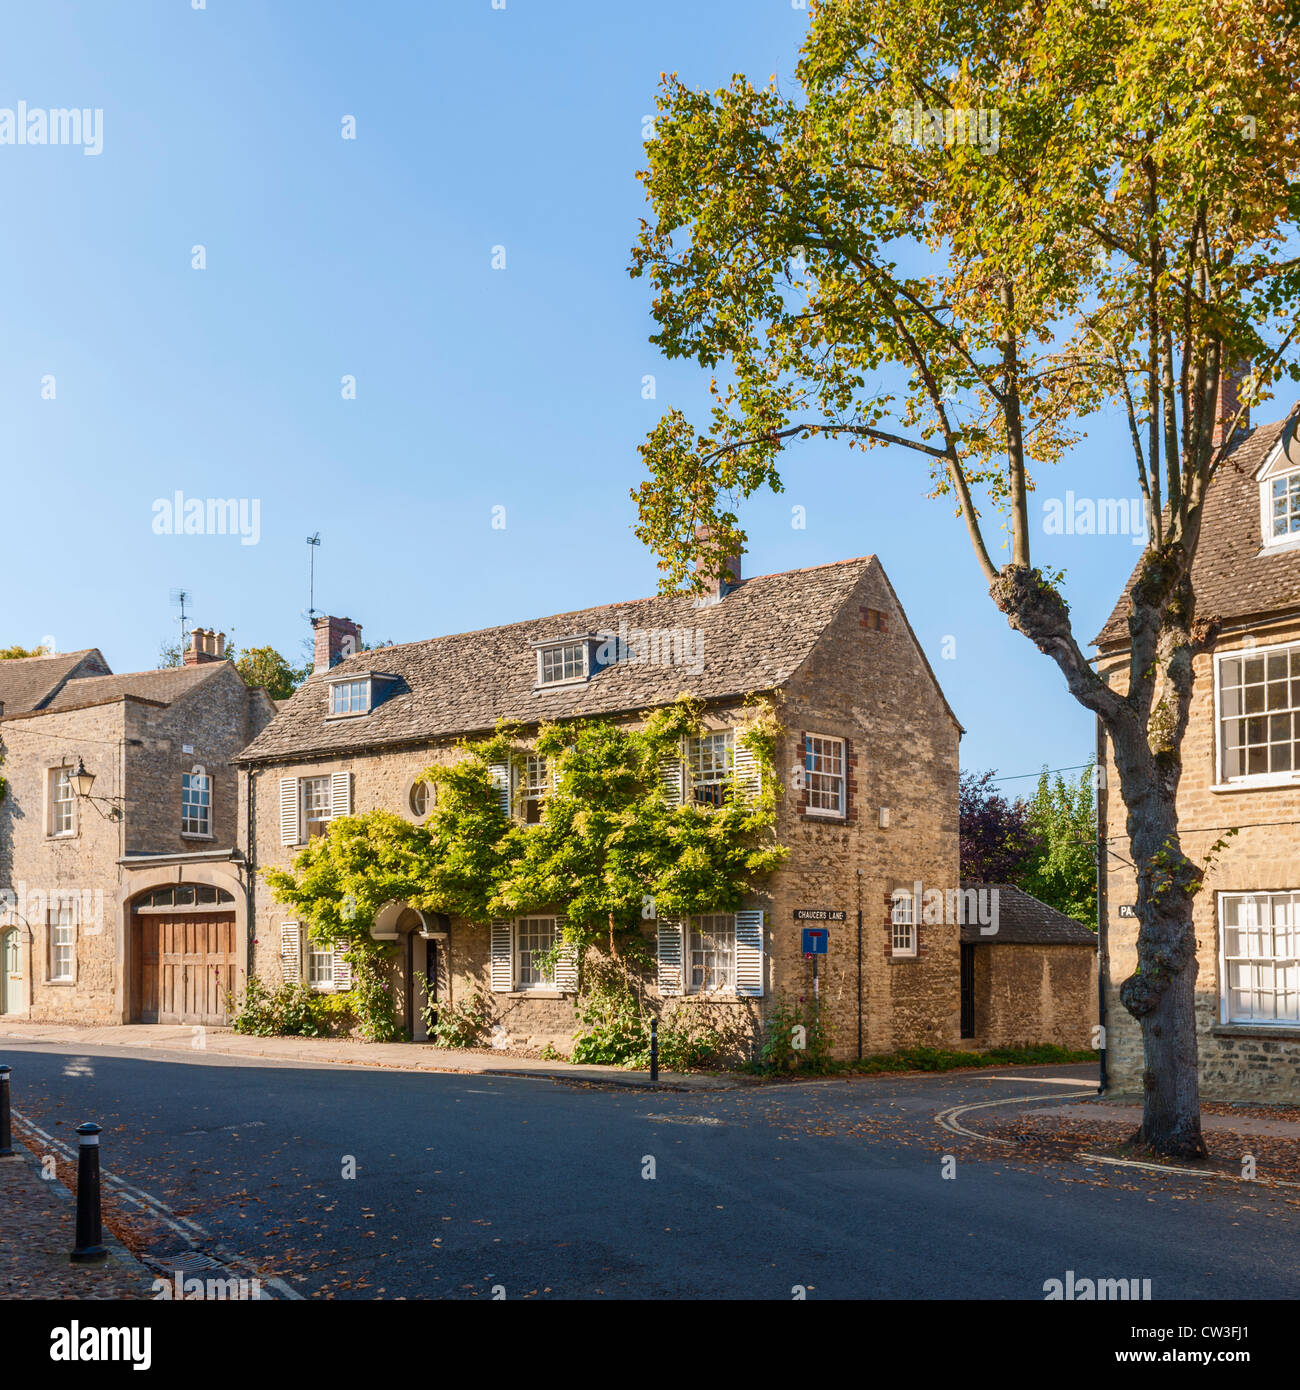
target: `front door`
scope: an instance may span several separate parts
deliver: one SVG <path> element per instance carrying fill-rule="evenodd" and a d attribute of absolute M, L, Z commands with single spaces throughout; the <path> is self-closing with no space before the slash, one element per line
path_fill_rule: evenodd
<path fill-rule="evenodd" d="M 0 934 L 0 1014 L 20 1012 L 22 1005 L 22 982 L 19 932 L 17 928 L 11 928 Z"/>

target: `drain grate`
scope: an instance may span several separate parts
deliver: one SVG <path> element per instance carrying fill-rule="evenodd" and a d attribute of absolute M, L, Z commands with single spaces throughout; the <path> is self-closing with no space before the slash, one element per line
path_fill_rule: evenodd
<path fill-rule="evenodd" d="M 224 1268 L 224 1262 L 217 1257 L 198 1251 L 190 1250 L 181 1252 L 166 1252 L 158 1251 L 146 1253 L 142 1258 L 155 1268 L 166 1271 L 170 1274 L 188 1275 Z"/>

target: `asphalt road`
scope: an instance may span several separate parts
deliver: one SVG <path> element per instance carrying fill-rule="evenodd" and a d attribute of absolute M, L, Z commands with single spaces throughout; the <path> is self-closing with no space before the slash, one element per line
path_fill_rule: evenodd
<path fill-rule="evenodd" d="M 103 1125 L 102 1165 L 131 1185 L 137 1202 L 120 1206 L 151 1250 L 183 1250 L 182 1233 L 200 1249 L 234 1255 L 251 1271 L 304 1298 L 779 1298 L 932 1299 L 1040 1299 L 1050 1278 L 1150 1278 L 1154 1298 L 1277 1299 L 1294 1297 L 1299 1267 L 1296 1194 L 1027 1160 L 945 1132 L 933 1117 L 949 1106 L 1001 1096 L 1063 1095 L 1074 1089 L 1041 1078 L 1094 1079 L 1094 1069 L 1065 1067 L 685 1093 L 578 1087 L 547 1080 L 287 1065 L 204 1055 L 27 1045 L 7 1049 L 16 1111 L 64 1144 L 85 1118 Z"/>

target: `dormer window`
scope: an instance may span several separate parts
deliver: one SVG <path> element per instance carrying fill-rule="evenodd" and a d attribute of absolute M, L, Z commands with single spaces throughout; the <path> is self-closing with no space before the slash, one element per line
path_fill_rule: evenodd
<path fill-rule="evenodd" d="M 1300 469 L 1268 479 L 1270 504 L 1269 517 L 1269 529 L 1266 533 L 1266 543 L 1274 543 L 1294 536 L 1300 540 Z"/>
<path fill-rule="evenodd" d="M 1300 548 L 1300 448 L 1288 433 L 1284 432 L 1283 437 L 1255 474 L 1259 495 L 1261 533 L 1264 550 Z"/>
<path fill-rule="evenodd" d="M 596 650 L 603 639 L 601 634 L 589 632 L 560 638 L 541 641 L 532 644 L 537 653 L 538 667 L 537 686 L 543 687 L 584 682 L 603 668 L 602 654 Z"/>
<path fill-rule="evenodd" d="M 586 643 L 575 643 L 542 649 L 540 653 L 540 683 L 545 685 L 566 681 L 586 678 L 588 674 L 587 663 L 588 649 Z"/>
<path fill-rule="evenodd" d="M 331 716 L 353 715 L 368 713 L 371 708 L 371 682 L 368 678 L 331 682 L 330 687 L 329 712 Z"/>

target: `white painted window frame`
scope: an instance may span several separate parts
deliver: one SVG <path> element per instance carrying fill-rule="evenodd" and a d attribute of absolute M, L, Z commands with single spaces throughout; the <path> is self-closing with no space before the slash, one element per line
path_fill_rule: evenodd
<path fill-rule="evenodd" d="M 551 991 L 557 989 L 552 976 L 526 982 L 523 980 L 524 930 L 525 923 L 550 923 L 550 940 L 539 949 L 544 952 L 552 947 L 560 929 L 558 917 L 551 915 L 539 914 L 514 920 L 512 932 L 512 983 L 517 992 L 530 992 L 536 990 Z M 539 948 L 527 947 L 531 954 Z"/>
<path fill-rule="evenodd" d="M 684 742 L 683 759 L 686 771 L 686 783 L 685 798 L 687 803 L 709 807 L 724 804 L 727 799 L 727 792 L 734 782 L 735 730 L 706 729 L 702 734 L 689 736 Z M 702 750 L 705 743 L 713 744 L 718 739 L 723 740 L 723 755 L 721 768 L 717 764 L 716 755 L 710 755 L 707 771 Z M 722 787 L 722 801 L 716 803 L 696 798 L 696 790 L 703 787 Z"/>
<path fill-rule="evenodd" d="M 1264 957 L 1228 956 L 1226 911 L 1229 900 L 1243 900 L 1260 897 L 1288 899 L 1293 923 L 1300 919 L 1300 890 L 1284 889 L 1261 889 L 1217 893 L 1216 916 L 1218 935 L 1218 962 L 1219 1018 L 1221 1024 L 1263 1030 L 1300 1030 L 1300 1018 L 1266 1018 L 1233 1016 L 1230 1005 L 1231 993 L 1230 966 L 1236 962 L 1271 964 L 1276 971 L 1278 961 L 1294 961 L 1296 957 L 1285 955 Z M 1270 931 L 1276 933 L 1276 923 L 1270 923 Z M 1296 933 L 1295 925 L 1287 929 Z"/>
<path fill-rule="evenodd" d="M 75 906 L 71 900 L 50 905 L 47 910 L 48 956 L 48 982 L 52 984 L 75 984 L 77 976 L 77 927 Z M 67 973 L 60 973 L 57 967 L 61 951 L 67 951 L 68 968 Z M 60 933 L 68 934 L 62 939 Z"/>
<path fill-rule="evenodd" d="M 373 707 L 373 691 L 371 678 L 367 677 L 342 679 L 329 683 L 329 703 L 328 718 L 350 718 L 370 713 Z M 342 708 L 339 699 L 341 694 L 345 695 Z M 353 691 L 360 692 L 354 700 Z"/>
<path fill-rule="evenodd" d="M 891 952 L 894 957 L 907 958 L 915 958 L 918 953 L 918 938 L 913 896 L 909 892 L 906 897 L 900 896 L 893 898 L 891 905 Z"/>
<path fill-rule="evenodd" d="M 328 821 L 333 818 L 332 811 L 332 779 L 330 773 L 299 777 L 299 834 L 301 843 L 306 844 L 313 838 L 309 830 L 309 822 Z M 325 815 L 309 817 L 309 789 L 316 783 L 323 783 L 325 791 Z"/>
<path fill-rule="evenodd" d="M 191 773 L 182 773 L 181 806 L 181 833 L 183 837 L 208 839 L 212 838 L 213 790 L 211 777 L 206 774 Z M 201 825 L 198 829 L 191 825 L 187 825 L 187 821 L 197 822 L 201 819 L 192 813 L 196 809 L 202 811 Z M 206 800 L 195 802 L 188 797 L 191 792 L 201 794 L 206 792 Z"/>
<path fill-rule="evenodd" d="M 809 798 L 805 811 L 807 815 L 836 820 L 845 820 L 847 813 L 847 741 L 844 737 L 808 731 L 804 735 L 803 759 L 805 786 Z M 813 778 L 820 778 L 833 783 L 838 781 L 838 806 L 834 808 L 813 806 L 812 802 L 813 788 Z M 810 758 L 824 759 L 825 753 L 817 753 L 813 745 L 817 743 L 838 745 L 839 773 L 811 769 L 808 765 Z"/>
<path fill-rule="evenodd" d="M 46 782 L 47 808 L 47 838 L 70 838 L 76 836 L 78 828 L 77 797 L 71 779 L 73 769 L 65 764 L 48 770 Z M 68 828 L 58 829 L 59 808 L 67 808 Z M 60 787 L 65 788 L 68 794 L 65 798 L 58 795 Z"/>
<path fill-rule="evenodd" d="M 590 676 L 590 642 L 584 641 L 559 643 L 538 648 L 537 655 L 537 682 L 539 687 L 551 687 L 585 682 Z M 581 652 L 581 670 L 572 674 L 562 674 L 568 664 L 565 654 L 575 650 Z M 547 656 L 554 658 L 558 657 L 562 675 L 546 679 Z"/>
<path fill-rule="evenodd" d="M 1232 659 L 1245 660 L 1300 649 L 1300 642 L 1293 641 L 1249 648 L 1242 647 L 1215 652 L 1213 660 L 1214 750 L 1215 761 L 1213 790 L 1219 791 L 1294 785 L 1300 778 L 1300 769 L 1257 774 L 1244 774 L 1230 778 L 1224 776 L 1224 758 L 1221 663 Z M 1300 740 L 1293 746 L 1300 752 Z M 1262 717 L 1268 718 L 1270 713 L 1266 710 Z"/>
<path fill-rule="evenodd" d="M 686 924 L 683 958 L 683 990 L 685 994 L 698 997 L 719 996 L 731 996 L 736 994 L 736 964 L 737 960 L 736 919 L 734 913 L 710 913 L 691 916 Z M 722 981 L 711 986 L 699 986 L 694 983 L 694 959 L 697 949 L 696 940 L 706 933 L 717 935 L 719 929 L 713 925 L 705 927 L 704 923 L 714 923 L 721 920 L 729 922 L 730 945 Z"/>

